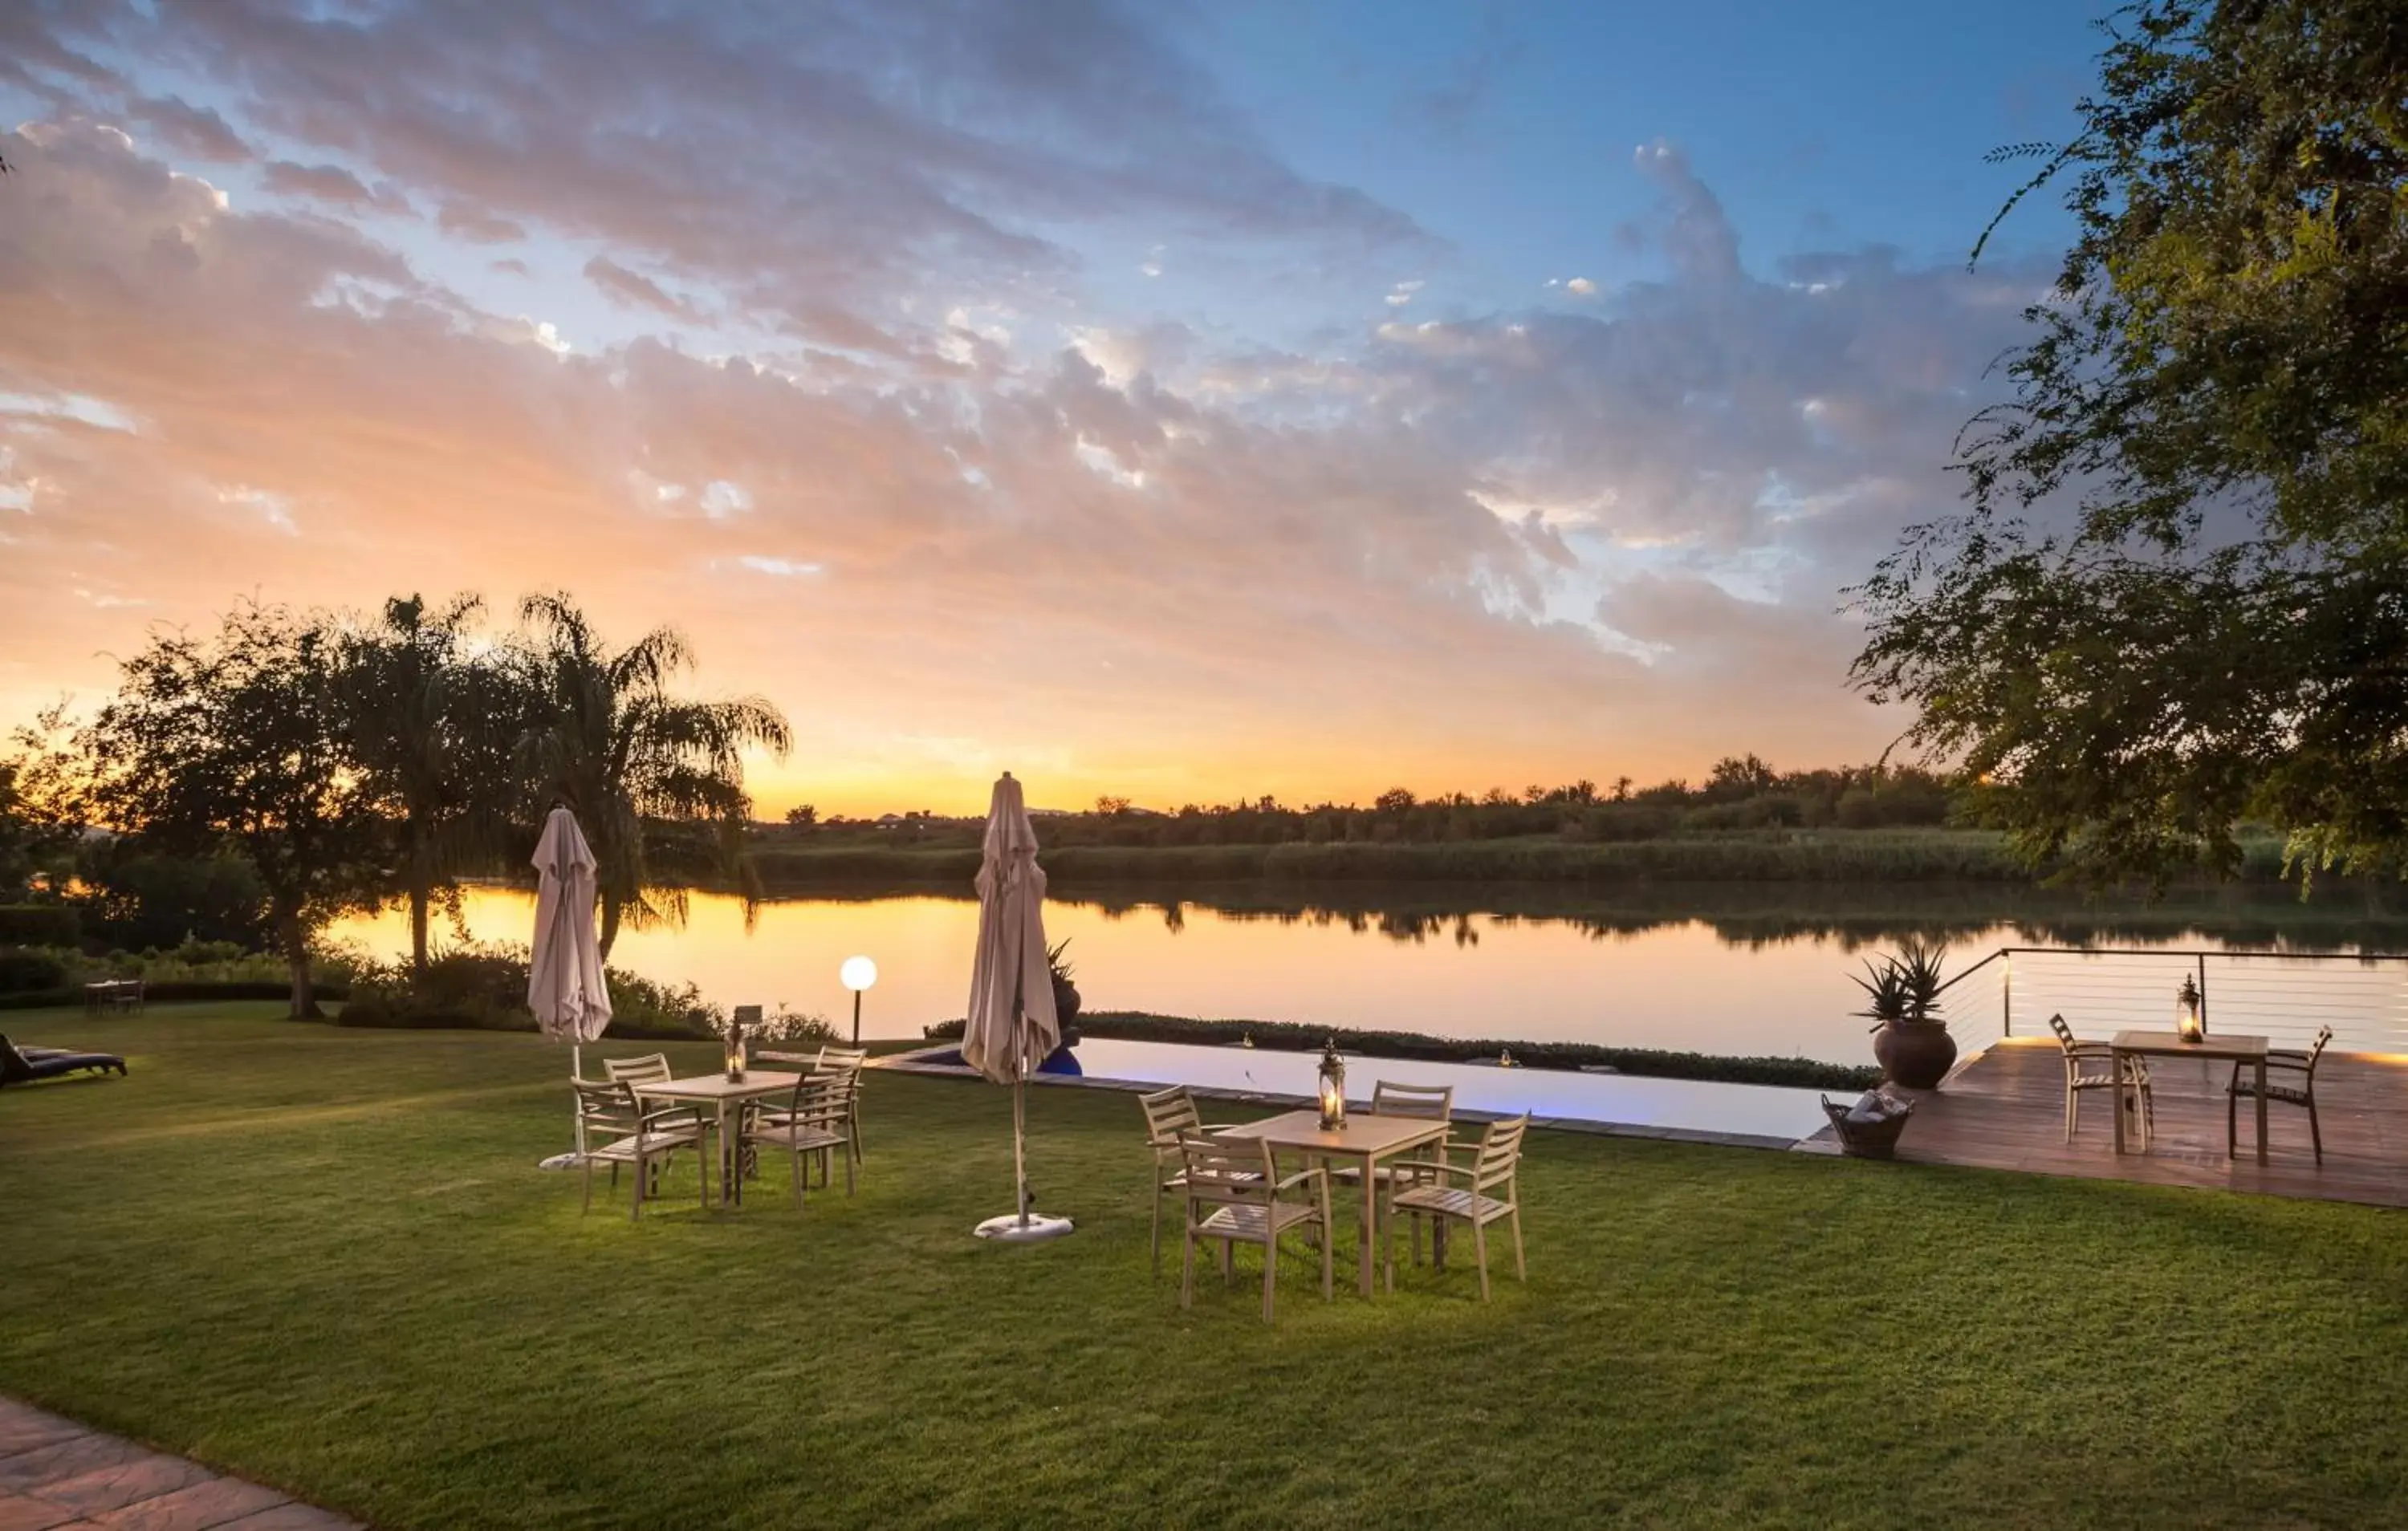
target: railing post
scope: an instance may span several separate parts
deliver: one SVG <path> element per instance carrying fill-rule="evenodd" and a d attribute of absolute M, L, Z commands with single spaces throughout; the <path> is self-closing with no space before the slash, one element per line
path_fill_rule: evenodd
<path fill-rule="evenodd" d="M 2202 1033 L 2207 1026 L 2209 1016 L 2207 977 L 2205 967 L 2205 954 L 2202 951 L 2197 957 L 2197 985 L 2200 996 L 2200 1014 Z"/>
<path fill-rule="evenodd" d="M 2012 1037 L 2012 951 L 2001 952 L 2002 1037 Z"/>

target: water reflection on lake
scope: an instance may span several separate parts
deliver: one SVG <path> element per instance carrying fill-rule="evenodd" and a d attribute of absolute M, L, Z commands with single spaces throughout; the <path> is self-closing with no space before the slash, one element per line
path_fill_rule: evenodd
<path fill-rule="evenodd" d="M 1602 894 L 1554 888 L 1406 886 L 1304 893 L 1251 886 L 1171 897 L 1062 898 L 1047 905 L 1048 932 L 1068 947 L 1086 1007 L 1435 1033 L 1866 1061 L 1867 1038 L 1849 976 L 1864 952 L 1917 933 L 1948 939 L 1964 964 L 2002 944 L 2408 950 L 2408 911 L 2367 894 L 2323 894 L 2305 907 L 2285 890 L 2235 890 L 2157 905 L 2096 906 L 2026 890 L 1935 886 L 1881 890 L 1795 885 L 1651 889 Z M 900 1038 L 963 1011 L 978 909 L 968 897 L 782 898 L 750 906 L 733 896 L 695 893 L 684 929 L 623 932 L 613 964 L 669 982 L 694 981 L 718 1004 L 784 1004 L 849 1021 L 850 998 L 836 979 L 839 962 L 856 952 L 876 958 L 881 975 L 863 1009 L 865 1036 Z M 464 895 L 466 930 L 474 939 L 524 942 L 533 919 L 531 893 L 481 887 Z M 390 911 L 342 923 L 333 934 L 389 953 L 407 949 L 407 921 Z M 1969 1046 L 1997 1033 L 1985 1012 L 1959 1020 Z"/>

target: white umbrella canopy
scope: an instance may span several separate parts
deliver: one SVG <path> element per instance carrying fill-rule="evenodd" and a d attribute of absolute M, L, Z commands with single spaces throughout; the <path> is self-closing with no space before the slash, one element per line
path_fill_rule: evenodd
<path fill-rule="evenodd" d="M 1015 1241 L 1055 1237 L 1072 1230 L 1068 1219 L 1033 1216 L 1025 1163 L 1025 1081 L 1060 1043 L 1041 912 L 1047 879 L 1037 862 L 1038 842 L 1020 783 L 1007 771 L 995 785 L 976 883 L 982 910 L 961 1053 L 965 1062 L 988 1079 L 1012 1087 L 1016 1212 L 980 1224 L 979 1236 Z"/>
<path fill-rule="evenodd" d="M 549 815 L 532 860 L 539 878 L 527 1002 L 544 1035 L 572 1044 L 572 1078 L 581 1078 L 581 1042 L 598 1037 L 612 1016 L 596 928 L 596 861 L 572 813 L 565 807 L 555 807 Z M 583 1149 L 580 1117 L 580 1155 Z"/>

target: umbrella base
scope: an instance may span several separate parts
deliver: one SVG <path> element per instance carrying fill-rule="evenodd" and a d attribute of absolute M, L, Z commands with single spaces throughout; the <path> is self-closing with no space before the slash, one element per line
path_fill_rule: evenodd
<path fill-rule="evenodd" d="M 581 1167 L 584 1156 L 574 1151 L 553 1155 L 539 1161 L 538 1168 L 547 1170 L 570 1170 Z"/>
<path fill-rule="evenodd" d="M 1025 1221 L 1017 1214 L 1008 1214 L 984 1221 L 974 1230 L 977 1237 L 1009 1243 L 1034 1242 L 1052 1239 L 1072 1233 L 1074 1225 L 1069 1218 L 1031 1214 Z"/>

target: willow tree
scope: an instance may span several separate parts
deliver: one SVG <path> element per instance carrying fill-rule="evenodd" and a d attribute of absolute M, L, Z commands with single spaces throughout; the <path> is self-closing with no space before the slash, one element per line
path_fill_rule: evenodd
<path fill-rule="evenodd" d="M 2112 18 L 2100 80 L 2071 143 L 2003 150 L 2044 159 L 2024 191 L 2058 187 L 2079 230 L 2051 293 L 2028 312 L 2033 337 L 2007 361 L 2013 397 L 1973 418 L 1957 443 L 1969 508 L 1910 532 L 1860 592 L 1871 628 L 1854 675 L 1870 695 L 1914 706 L 1913 737 L 1991 783 L 1980 808 L 2028 854 L 2100 881 L 2238 867 L 2237 823 L 2256 818 L 2288 830 L 2299 866 L 2398 867 L 2408 849 L 2408 13 L 2394 0 L 2148 0 Z"/>
<path fill-rule="evenodd" d="M 523 669 L 492 646 L 479 644 L 472 623 L 482 605 L 475 595 L 459 596 L 437 610 L 414 594 L 387 600 L 380 622 L 345 631 L 340 639 L 340 688 L 353 752 L 366 787 L 389 824 L 393 839 L 392 881 L 408 909 L 413 973 L 423 974 L 427 961 L 430 910 L 438 906 L 456 909 L 457 877 L 493 858 L 508 837 L 516 804 L 511 754 L 527 715 Z"/>
<path fill-rule="evenodd" d="M 647 830 L 661 823 L 696 823 L 717 830 L 723 849 L 733 857 L 752 805 L 744 786 L 744 754 L 758 749 L 782 757 L 792 745 L 788 723 L 776 708 L 759 696 L 704 701 L 677 695 L 672 686 L 694 663 L 685 639 L 671 628 L 658 628 L 624 649 L 612 649 L 566 594 L 530 596 L 522 605 L 522 618 L 536 629 L 530 665 L 531 724 L 519 743 L 519 768 L 537 792 L 538 811 L 557 800 L 575 812 L 596 857 L 603 952 L 608 955 L 623 924 L 683 922 L 684 892 L 652 875 Z"/>

